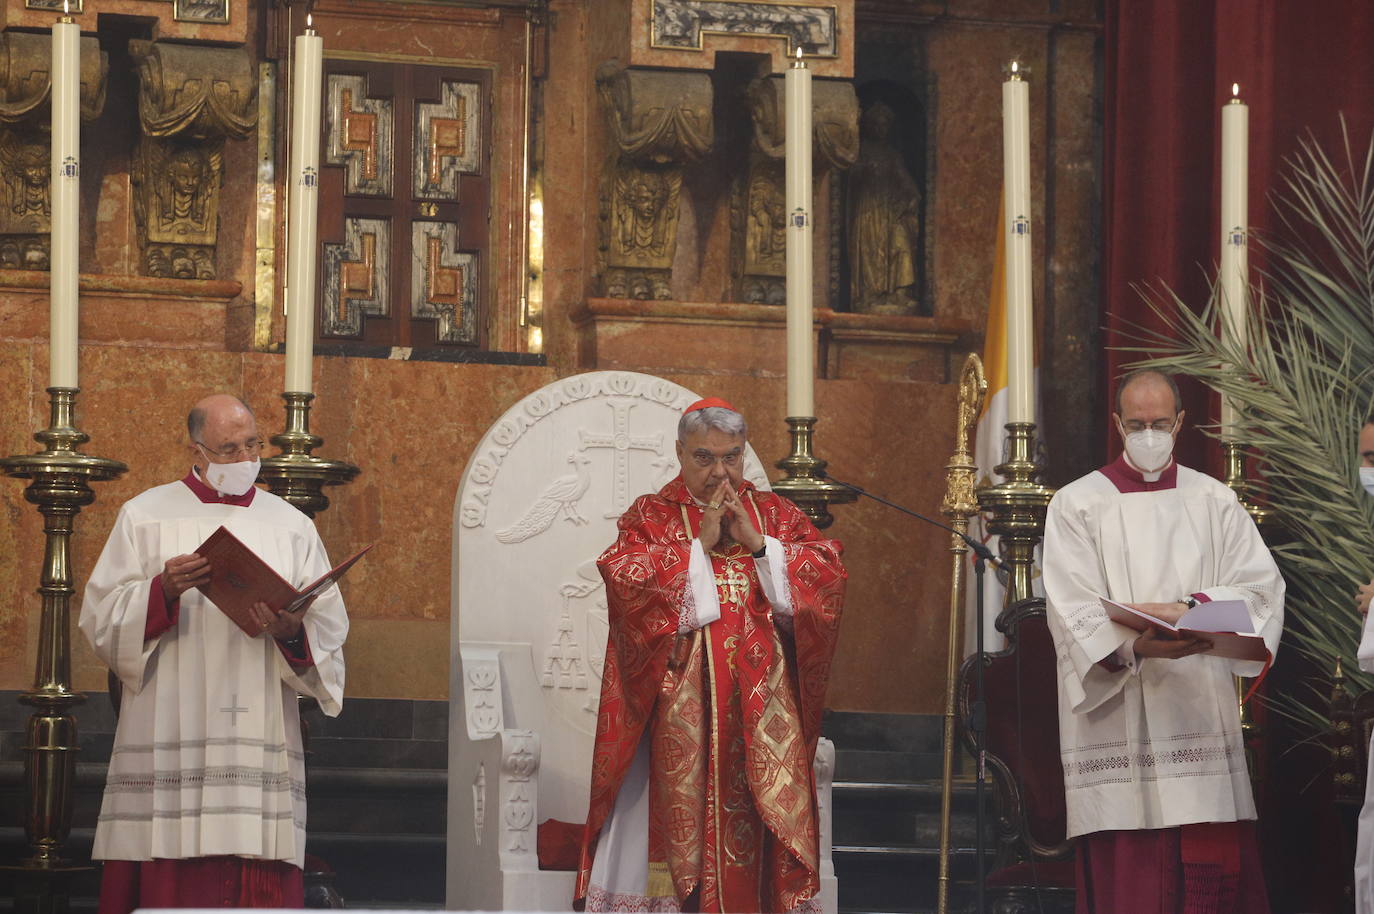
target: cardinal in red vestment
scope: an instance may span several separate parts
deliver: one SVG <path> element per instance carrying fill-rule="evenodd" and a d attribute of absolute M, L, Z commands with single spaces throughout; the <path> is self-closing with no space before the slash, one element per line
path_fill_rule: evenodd
<path fill-rule="evenodd" d="M 610 626 L 594 753 L 589 812 L 576 886 L 574 906 L 591 911 L 787 912 L 819 910 L 819 842 L 813 764 L 830 664 L 837 638 L 846 577 L 839 542 L 822 538 L 807 517 L 789 500 L 757 489 L 742 477 L 747 430 L 743 417 L 726 402 L 712 398 L 689 406 L 679 425 L 677 453 L 683 471 L 657 494 L 641 496 L 620 519 L 618 540 L 597 561 L 607 589 Z"/>

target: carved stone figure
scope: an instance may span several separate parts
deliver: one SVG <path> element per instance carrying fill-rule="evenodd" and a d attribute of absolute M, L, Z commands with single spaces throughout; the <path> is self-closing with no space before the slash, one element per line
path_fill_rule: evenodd
<path fill-rule="evenodd" d="M 885 103 L 875 102 L 863 112 L 859 159 L 849 174 L 848 245 L 851 281 L 851 301 L 853 311 L 876 314 L 913 314 L 918 308 L 917 250 L 921 221 L 921 193 L 889 135 L 895 114 Z"/>
<path fill-rule="evenodd" d="M 256 80 L 253 56 L 243 49 L 195 47 L 136 40 L 129 43 L 130 52 L 137 61 L 140 84 L 139 111 L 142 131 L 131 170 L 134 215 L 143 252 L 143 273 L 153 276 L 213 279 L 225 140 L 247 138 L 256 124 Z"/>
<path fill-rule="evenodd" d="M 34 232 L 48 231 L 51 208 L 49 192 L 50 166 L 50 153 L 48 145 L 18 135 L 15 131 L 0 131 L 0 179 L 3 183 L 3 212 L 0 216 L 0 230 L 6 233 L 27 231 Z"/>
<path fill-rule="evenodd" d="M 784 169 L 785 127 L 782 78 L 764 76 L 750 83 L 747 94 L 753 130 L 748 168 L 737 178 L 732 199 L 732 256 L 737 300 L 754 303 L 781 304 L 785 303 L 786 247 L 786 214 Z M 814 163 L 817 170 L 843 170 L 852 165 L 858 152 L 857 103 L 851 83 L 819 79 L 813 86 L 813 139 Z"/>
<path fill-rule="evenodd" d="M 607 120 L 613 151 L 607 163 L 601 194 L 601 278 L 603 293 L 611 297 L 669 299 L 669 284 L 675 249 L 683 164 L 701 159 L 714 141 L 710 77 L 700 73 L 628 70 L 613 61 L 603 65 L 598 72 L 598 89 Z"/>
<path fill-rule="evenodd" d="M 622 265 L 666 268 L 671 267 L 671 246 L 676 225 L 676 211 L 669 208 L 669 203 L 676 200 L 681 181 L 681 172 L 625 166 L 617 171 L 613 211 L 615 230 L 615 247 Z"/>
<path fill-rule="evenodd" d="M 47 35 L 7 32 L 0 35 L 0 269 L 48 270 L 51 223 L 49 110 L 51 42 Z M 103 108 L 106 84 L 107 58 L 94 37 L 80 39 L 80 117 L 88 122 L 98 117 Z"/>

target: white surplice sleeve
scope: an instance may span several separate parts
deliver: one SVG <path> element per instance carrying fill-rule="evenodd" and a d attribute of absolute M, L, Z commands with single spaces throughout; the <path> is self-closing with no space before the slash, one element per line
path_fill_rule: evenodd
<path fill-rule="evenodd" d="M 679 616 L 679 634 L 700 628 L 720 618 L 720 604 L 711 562 L 698 539 L 693 539 L 689 561 L 688 584 Z M 776 616 L 790 620 L 794 610 L 788 584 L 785 557 L 781 542 L 774 537 L 764 535 L 766 555 L 754 561 L 759 583 Z"/>
<path fill-rule="evenodd" d="M 720 618 L 720 607 L 713 569 L 699 538 L 694 538 L 691 543 L 688 574 L 688 583 L 679 616 L 679 632 L 683 633 L 700 628 Z"/>
<path fill-rule="evenodd" d="M 113 528 L 91 573 L 83 596 L 78 625 L 99 658 L 114 672 L 125 688 L 136 694 L 144 685 L 147 662 L 159 645 L 158 639 L 144 640 L 148 603 L 154 579 L 162 570 L 143 568 L 135 536 L 135 525 L 127 505 L 120 509 Z"/>
<path fill-rule="evenodd" d="M 343 646 L 348 633 L 349 623 L 339 587 L 335 584 L 325 589 L 312 603 L 306 611 L 302 621 L 313 663 L 308 666 L 292 666 L 279 651 L 273 650 L 283 681 L 300 693 L 315 698 L 326 715 L 333 717 L 340 713 L 344 691 L 345 673 Z M 332 569 L 325 548 L 312 523 L 306 532 L 307 550 L 297 570 L 297 578 L 291 583 L 298 589 L 305 588 Z"/>
<path fill-rule="evenodd" d="M 1065 490 L 1054 496 L 1047 511 L 1043 549 L 1043 577 L 1047 606 L 1047 620 L 1055 641 L 1059 659 L 1058 672 L 1071 708 L 1078 713 L 1089 712 L 1120 691 L 1136 668 L 1131 647 L 1137 633 L 1110 620 L 1098 600 L 1109 588 L 1099 557 L 1099 546 L 1093 539 L 1081 515 L 1075 508 L 1071 491 Z"/>
<path fill-rule="evenodd" d="M 1220 519 L 1223 543 L 1220 559 L 1220 584 L 1199 591 L 1210 600 L 1240 600 L 1246 604 L 1254 631 L 1263 637 L 1271 656 L 1276 654 L 1283 629 L 1283 610 L 1286 585 L 1272 556 L 1252 519 L 1238 499 L 1223 500 Z M 1264 666 L 1263 662 L 1231 660 L 1229 664 L 1234 675 L 1252 677 L 1260 674 Z"/>
<path fill-rule="evenodd" d="M 1360 669 L 1369 672 L 1374 672 L 1374 622 L 1370 622 L 1374 613 L 1368 613 L 1363 617 L 1362 632 L 1362 637 L 1358 647 L 1357 657 Z M 1370 766 L 1370 778 L 1374 783 L 1374 766 Z"/>
<path fill-rule="evenodd" d="M 790 619 L 794 613 L 791 591 L 787 574 L 786 559 L 781 541 L 772 536 L 764 535 L 765 547 L 765 556 L 755 560 L 755 567 L 760 585 L 776 617 Z"/>

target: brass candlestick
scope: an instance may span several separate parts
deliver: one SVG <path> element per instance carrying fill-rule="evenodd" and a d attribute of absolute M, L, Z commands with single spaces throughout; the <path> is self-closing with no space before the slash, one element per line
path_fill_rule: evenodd
<path fill-rule="evenodd" d="M 1277 516 L 1271 508 L 1256 503 L 1251 496 L 1252 486 L 1247 477 L 1246 444 L 1232 439 L 1222 441 L 1224 460 L 1224 482 L 1233 491 L 1262 534 L 1271 534 L 1276 531 L 1278 525 Z M 1246 677 L 1235 676 L 1237 701 L 1248 770 L 1250 774 L 1253 788 L 1258 792 L 1259 784 L 1259 771 L 1255 764 L 1255 750 L 1262 737 L 1262 732 L 1244 699 L 1248 688 Z"/>
<path fill-rule="evenodd" d="M 77 449 L 90 439 L 74 425 L 74 406 L 78 388 L 50 387 L 50 426 L 33 436 L 43 447 L 42 452 L 0 458 L 0 471 L 11 477 L 30 480 L 24 498 L 37 506 L 44 519 L 45 553 L 40 585 L 41 607 L 39 638 L 33 687 L 20 695 L 20 701 L 36 708 L 28 722 L 25 750 L 25 776 L 29 803 L 24 825 L 32 854 L 18 865 L 17 911 L 65 911 L 68 876 L 85 867 L 71 867 L 60 853 L 70 831 L 78 736 L 74 708 L 86 698 L 71 686 L 70 600 L 74 593 L 70 542 L 77 513 L 95 499 L 89 483 L 117 478 L 128 469 L 122 462 L 81 454 Z"/>
<path fill-rule="evenodd" d="M 1270 532 L 1276 524 L 1277 518 L 1272 509 L 1256 503 L 1251 495 L 1252 487 L 1247 478 L 1246 444 L 1233 440 L 1223 440 L 1222 447 L 1225 467 L 1224 472 L 1224 483 L 1233 490 L 1256 524 L 1262 532 Z"/>
<path fill-rule="evenodd" d="M 310 401 L 314 399 L 314 393 L 286 392 L 281 395 L 286 402 L 286 430 L 270 439 L 271 443 L 281 449 L 281 454 L 262 459 L 259 479 L 274 493 L 312 518 L 329 507 L 329 498 L 322 493 L 325 486 L 347 484 L 361 471 L 358 467 L 343 461 L 329 460 L 313 456 L 311 452 L 323 444 L 323 439 L 309 432 Z"/>
<path fill-rule="evenodd" d="M 994 469 L 1004 480 L 1001 484 L 982 488 L 977 493 L 980 509 L 992 514 L 987 526 L 990 532 L 999 536 L 1003 554 L 1002 561 L 1008 572 L 1004 608 L 1031 597 L 1034 550 L 1043 535 L 1046 509 L 1055 491 L 1038 483 L 1039 467 L 1034 461 L 1035 424 L 1031 422 L 1012 422 L 1005 425 L 1009 438 L 1009 460 Z"/>
<path fill-rule="evenodd" d="M 828 504 L 852 503 L 857 500 L 857 492 L 822 477 L 827 462 L 814 456 L 812 449 L 813 430 L 816 417 L 787 417 L 791 438 L 792 449 L 790 454 L 775 465 L 787 473 L 786 477 L 772 484 L 773 490 L 795 502 L 820 530 L 833 524 L 833 517 L 828 510 Z"/>
<path fill-rule="evenodd" d="M 938 914 L 947 914 L 948 903 L 952 794 L 955 754 L 955 716 L 957 675 L 962 654 L 961 648 L 963 629 L 961 622 L 964 599 L 965 563 L 968 548 L 961 535 L 952 535 L 949 540 L 952 563 L 943 736 L 943 761 L 937 908 Z M 978 511 L 975 487 L 978 469 L 968 444 L 988 388 L 979 355 L 969 353 L 960 376 L 955 451 L 947 465 L 947 486 L 941 510 L 950 520 L 950 525 L 958 534 L 967 534 L 969 518 Z"/>

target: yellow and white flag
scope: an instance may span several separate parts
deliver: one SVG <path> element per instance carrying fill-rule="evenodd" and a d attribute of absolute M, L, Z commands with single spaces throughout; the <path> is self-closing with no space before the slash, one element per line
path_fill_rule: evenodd
<path fill-rule="evenodd" d="M 1005 429 L 1008 412 L 1008 366 L 1006 262 L 1003 204 L 999 205 L 994 263 L 986 328 L 983 361 L 988 392 L 975 431 L 974 458 L 977 468 L 977 487 L 995 485 L 1003 481 L 994 468 L 1006 461 L 1007 437 Z M 1001 650 L 1005 640 L 995 626 L 995 621 L 1002 608 L 1005 595 L 1004 578 L 995 568 L 987 566 L 984 580 L 984 648 L 989 651 Z M 965 602 L 965 656 L 976 650 L 976 582 L 970 553 Z M 976 515 L 970 519 L 969 535 L 985 543 L 995 556 L 1000 557 L 998 537 L 988 532 L 985 516 Z M 1038 377 L 1038 348 L 1032 346 L 1035 415 L 1038 430 L 1042 427 Z M 1036 595 L 1044 595 L 1040 575 L 1040 554 L 1037 546 L 1032 586 Z"/>

